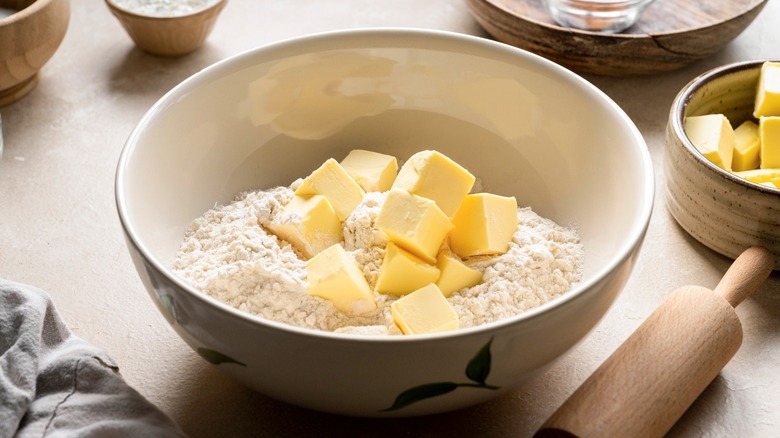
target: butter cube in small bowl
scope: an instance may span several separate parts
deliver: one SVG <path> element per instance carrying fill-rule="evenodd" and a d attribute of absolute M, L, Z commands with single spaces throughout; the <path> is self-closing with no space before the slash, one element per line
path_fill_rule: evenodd
<path fill-rule="evenodd" d="M 665 143 L 666 200 L 670 212 L 681 226 L 694 238 L 714 251 L 734 259 L 748 246 L 761 245 L 775 253 L 776 267 L 780 267 L 780 191 L 772 182 L 780 180 L 780 130 L 775 131 L 780 118 L 780 82 L 773 79 L 775 73 L 780 74 L 780 65 L 771 61 L 760 60 L 726 65 L 707 72 L 694 79 L 681 90 L 673 102 L 669 115 Z M 769 75 L 762 74 L 762 68 L 771 70 Z"/>

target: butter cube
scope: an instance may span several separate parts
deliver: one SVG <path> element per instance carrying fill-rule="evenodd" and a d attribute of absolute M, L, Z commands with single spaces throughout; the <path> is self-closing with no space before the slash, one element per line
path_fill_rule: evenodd
<path fill-rule="evenodd" d="M 449 297 L 453 293 L 462 289 L 472 287 L 480 283 L 483 277 L 482 273 L 467 266 L 456 257 L 451 255 L 442 253 L 437 260 L 437 267 L 440 271 L 440 275 L 436 283 L 444 296 Z"/>
<path fill-rule="evenodd" d="M 731 166 L 735 141 L 735 137 L 734 132 L 727 118 L 721 114 L 709 114 L 711 115 L 695 116 L 685 118 L 684 127 L 686 134 L 696 149 L 706 158 L 717 166 L 729 171 L 732 170 Z"/>
<path fill-rule="evenodd" d="M 342 160 L 341 165 L 345 170 L 358 184 L 365 192 L 384 192 L 390 189 L 398 173 L 398 167 L 396 158 L 392 156 L 370 151 L 360 150 L 353 150 Z"/>
<path fill-rule="evenodd" d="M 759 77 L 753 115 L 757 118 L 768 116 L 780 116 L 780 63 L 769 62 L 765 62 L 762 66 Z"/>
<path fill-rule="evenodd" d="M 344 221 L 360 203 L 365 193 L 361 187 L 349 175 L 336 160 L 331 158 L 311 174 L 303 180 L 302 184 L 295 191 L 295 195 L 321 195 L 326 197 L 333 207 L 340 221 Z"/>
<path fill-rule="evenodd" d="M 394 188 L 404 189 L 409 192 L 435 201 L 439 208 L 450 218 L 455 215 L 463 199 L 470 191 L 475 181 L 475 177 L 462 167 L 444 155 L 436 151 L 426 150 L 412 155 L 403 165 L 393 185 Z"/>
<path fill-rule="evenodd" d="M 744 122 L 734 130 L 735 136 L 735 146 L 732 159 L 732 171 L 745 171 L 759 168 L 760 160 L 759 151 L 760 153 L 760 141 L 758 127 L 754 122 L 748 120 Z"/>
<path fill-rule="evenodd" d="M 453 220 L 454 229 L 450 232 L 450 245 L 453 252 L 462 258 L 478 255 L 499 254 L 508 251 L 508 244 L 517 229 L 517 203 L 515 197 L 505 197 L 487 193 L 467 195 Z"/>
<path fill-rule="evenodd" d="M 390 242 L 387 246 L 375 287 L 376 292 L 395 295 L 405 295 L 428 284 L 436 282 L 439 276 L 439 268 L 429 264 L 407 251 Z"/>
<path fill-rule="evenodd" d="M 320 297 L 332 301 L 335 307 L 342 312 L 350 314 L 362 314 L 375 310 L 377 306 L 369 286 L 362 273 L 361 269 L 340 244 L 335 244 L 315 256 L 306 263 L 309 284 L 308 291 L 310 295 Z"/>
<path fill-rule="evenodd" d="M 416 334 L 440 332 L 459 329 L 458 315 L 435 284 L 430 284 L 399 299 L 391 304 L 391 313 L 394 321 L 404 334 Z"/>
<path fill-rule="evenodd" d="M 284 208 L 281 214 L 277 215 L 272 222 L 268 224 L 268 228 L 278 237 L 288 242 L 297 249 L 307 258 L 311 258 L 325 249 L 343 240 L 343 228 L 331 205 L 324 196 L 316 195 L 312 196 L 294 196 Z"/>
<path fill-rule="evenodd" d="M 759 120 L 759 134 L 761 146 L 760 153 L 760 169 L 780 168 L 780 117 L 761 117 Z"/>
<path fill-rule="evenodd" d="M 736 172 L 734 174 L 747 180 L 759 184 L 763 184 L 769 182 L 777 185 L 780 184 L 780 169 L 757 169 L 753 170 Z"/>
<path fill-rule="evenodd" d="M 409 251 L 431 264 L 435 263 L 438 251 L 444 239 L 453 226 L 448 217 L 439 209 L 434 201 L 407 192 L 399 189 L 391 189 L 388 194 L 377 217 L 376 226 L 388 236 L 389 240 Z"/>

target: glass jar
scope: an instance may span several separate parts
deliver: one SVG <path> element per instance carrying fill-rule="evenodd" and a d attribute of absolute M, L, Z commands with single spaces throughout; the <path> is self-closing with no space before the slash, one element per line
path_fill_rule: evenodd
<path fill-rule="evenodd" d="M 655 0 L 544 0 L 545 5 L 552 17 L 559 25 L 584 30 L 608 33 L 618 33 L 634 25 L 645 8 Z"/>

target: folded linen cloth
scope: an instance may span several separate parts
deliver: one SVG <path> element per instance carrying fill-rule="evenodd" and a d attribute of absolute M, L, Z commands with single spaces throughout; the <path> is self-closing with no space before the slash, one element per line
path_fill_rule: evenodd
<path fill-rule="evenodd" d="M 0 279 L 0 437 L 81 437 L 100 436 L 120 437 L 129 436 L 179 437 L 184 435 L 170 419 L 124 381 L 116 365 L 105 352 L 72 334 L 60 317 L 48 295 L 37 288 Z"/>

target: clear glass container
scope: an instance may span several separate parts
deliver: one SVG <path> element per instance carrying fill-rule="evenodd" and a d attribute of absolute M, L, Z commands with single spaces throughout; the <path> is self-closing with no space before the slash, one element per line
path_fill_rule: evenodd
<path fill-rule="evenodd" d="M 634 25 L 645 8 L 655 0 L 544 0 L 547 9 L 555 21 L 562 26 L 591 31 L 610 33 L 618 33 Z"/>

